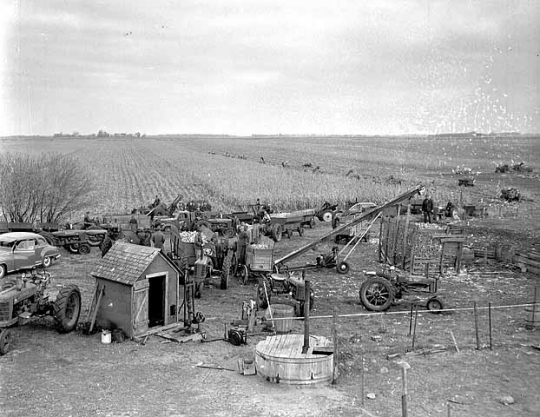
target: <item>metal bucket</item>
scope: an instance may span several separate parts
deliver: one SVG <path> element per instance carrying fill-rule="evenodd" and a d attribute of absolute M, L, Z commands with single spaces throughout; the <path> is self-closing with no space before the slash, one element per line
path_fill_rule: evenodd
<path fill-rule="evenodd" d="M 111 342 L 111 331 L 107 330 L 103 330 L 101 336 L 101 342 L 104 344 L 110 344 Z"/>

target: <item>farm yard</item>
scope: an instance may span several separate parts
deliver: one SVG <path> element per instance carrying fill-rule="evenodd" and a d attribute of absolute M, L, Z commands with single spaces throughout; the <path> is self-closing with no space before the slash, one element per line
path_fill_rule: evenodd
<path fill-rule="evenodd" d="M 357 199 L 381 203 L 421 182 L 428 184 L 435 200 L 444 202 L 458 196 L 457 176 L 452 173 L 456 168 L 467 167 L 481 174 L 478 186 L 464 195 L 464 201 L 476 199 L 499 201 L 500 188 L 520 182 L 520 175 L 491 175 L 500 163 L 525 161 L 534 168 L 537 176 L 540 153 L 537 137 L 392 137 L 210 137 L 165 136 L 142 138 L 29 138 L 18 140 L 6 138 L 0 142 L 0 152 L 23 152 L 33 154 L 56 152 L 71 154 L 79 158 L 82 164 L 94 177 L 93 187 L 95 206 L 88 208 L 96 213 L 126 211 L 151 201 L 157 193 L 165 201 L 172 201 L 179 193 L 190 199 L 207 199 L 216 210 L 228 210 L 251 203 L 258 197 L 278 210 L 289 210 L 309 208 L 325 200 L 341 203 Z M 537 184 L 526 180 L 522 190 L 525 196 L 534 199 Z"/>
<path fill-rule="evenodd" d="M 129 212 L 134 208 L 150 203 L 157 194 L 167 203 L 180 194 L 186 199 L 208 199 L 214 210 L 228 212 L 243 208 L 258 198 L 280 212 L 307 209 L 328 201 L 342 205 L 355 200 L 382 204 L 421 183 L 442 206 L 451 201 L 460 208 L 460 220 L 442 218 L 441 223 L 463 228 L 470 254 L 461 272 L 447 271 L 439 281 L 446 306 L 454 311 L 433 314 L 420 307 L 412 336 L 411 303 L 400 303 L 381 315 L 365 310 L 359 300 L 359 289 L 368 272 L 379 268 L 379 228 L 350 257 L 351 270 L 342 276 L 333 269 L 306 271 L 315 293 L 310 333 L 332 338 L 332 315 L 336 307 L 340 315 L 337 327 L 339 377 L 334 385 L 313 387 L 273 384 L 257 376 L 239 375 L 236 360 L 252 356 L 256 344 L 268 336 L 262 331 L 249 336 L 246 345 L 234 346 L 223 340 L 224 326 L 240 317 L 242 302 L 255 298 L 258 284 L 252 279 L 245 285 L 233 277 L 227 290 L 209 282 L 196 306 L 207 318 L 201 325 L 207 336 L 207 342 L 176 343 L 153 335 L 143 342 L 101 343 L 100 334 L 85 335 L 79 332 L 59 335 L 48 318 L 14 329 L 14 348 L 0 359 L 0 408 L 7 416 L 86 416 L 189 416 L 193 415 L 246 416 L 401 415 L 401 372 L 396 359 L 408 361 L 409 416 L 536 416 L 540 414 L 540 332 L 530 326 L 529 306 L 539 285 L 538 274 L 486 255 L 495 247 L 506 247 L 536 253 L 540 239 L 540 147 L 537 137 L 489 137 L 477 136 L 421 137 L 211 137 L 166 136 L 141 138 L 0 138 L 0 152 L 20 152 L 36 156 L 48 151 L 75 155 L 92 177 L 92 206 L 86 208 L 95 216 Z M 82 295 L 82 318 L 87 316 L 96 286 L 91 274 L 102 255 L 95 249 L 87 256 L 62 251 L 62 256 L 50 269 L 57 283 L 79 285 Z M 333 230 L 330 224 L 317 221 L 314 228 L 306 228 L 304 234 L 275 243 L 275 257 L 281 257 Z M 298 265 L 313 264 L 316 256 L 328 252 L 334 244 L 327 240 L 298 258 Z M 534 169 L 529 173 L 495 173 L 496 165 L 524 161 Z M 520 202 L 508 203 L 499 198 L 503 187 L 518 187 L 523 197 Z M 459 187 L 458 181 L 465 167 L 476 180 L 475 187 Z M 463 206 L 484 207 L 486 216 L 463 215 Z M 303 320 L 292 321 L 293 332 L 302 333 Z M 479 330 L 475 330 L 474 303 L 478 306 Z M 72 218 L 82 218 L 83 213 L 71 213 Z M 487 307 L 493 305 L 489 319 Z"/>

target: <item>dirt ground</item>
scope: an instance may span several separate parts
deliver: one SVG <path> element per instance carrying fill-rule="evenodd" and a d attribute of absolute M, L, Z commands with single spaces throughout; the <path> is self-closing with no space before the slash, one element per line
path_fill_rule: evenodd
<path fill-rule="evenodd" d="M 503 264 L 476 258 L 461 274 L 448 273 L 439 282 L 446 308 L 470 308 L 437 315 L 419 308 L 414 351 L 410 331 L 410 302 L 392 307 L 389 314 L 369 314 L 359 303 L 358 291 L 367 271 L 377 268 L 377 242 L 361 244 L 350 259 L 351 271 L 343 276 L 332 270 L 317 270 L 306 273 L 315 290 L 315 303 L 310 324 L 312 334 L 332 337 L 332 320 L 315 317 L 331 315 L 336 306 L 340 315 L 366 313 L 360 316 L 340 318 L 338 326 L 339 377 L 334 385 L 311 387 L 269 383 L 259 376 L 242 376 L 237 371 L 237 359 L 253 357 L 256 344 L 267 336 L 257 327 L 256 334 L 248 337 L 248 344 L 237 347 L 223 340 L 224 326 L 240 317 L 242 302 L 255 298 L 256 280 L 244 286 L 234 278 L 228 290 L 219 290 L 219 278 L 206 288 L 196 307 L 208 318 L 201 326 L 207 336 L 207 341 L 179 344 L 152 335 L 144 345 L 129 340 L 122 343 L 101 344 L 101 335 L 58 334 L 47 319 L 13 329 L 15 340 L 12 351 L 0 358 L 0 414 L 7 416 L 254 416 L 358 416 L 362 415 L 401 416 L 401 371 L 395 361 L 400 358 L 408 362 L 409 416 L 447 416 L 449 406 L 452 416 L 540 416 L 540 349 L 540 331 L 527 329 L 529 314 L 524 307 L 497 308 L 531 302 L 539 277 Z M 62 252 L 62 258 L 50 269 L 58 283 L 77 283 L 83 293 L 83 311 L 90 305 L 95 284 L 89 273 L 99 258 L 99 252 L 95 249 L 86 257 Z M 328 225 L 317 223 L 316 227 L 277 244 L 277 258 L 330 231 Z M 465 228 L 468 234 L 479 242 L 490 240 L 492 224 L 476 219 Z M 323 244 L 291 263 L 297 265 L 313 263 L 317 255 L 331 249 L 329 244 Z M 474 302 L 478 305 L 480 349 L 476 349 L 474 314 L 470 309 Z M 492 303 L 492 350 L 489 346 L 488 303 Z M 533 234 L 526 240 L 528 248 L 534 248 L 539 238 Z M 303 321 L 293 321 L 293 332 L 302 333 Z M 503 238 L 526 239 L 509 231 Z M 500 399 L 510 395 L 515 403 L 506 405 Z M 449 332 L 454 333 L 459 354 Z"/>

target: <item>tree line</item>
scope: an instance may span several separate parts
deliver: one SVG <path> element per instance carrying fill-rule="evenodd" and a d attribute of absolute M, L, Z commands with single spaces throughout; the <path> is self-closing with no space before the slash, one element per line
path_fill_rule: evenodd
<path fill-rule="evenodd" d="M 91 177 L 85 168 L 75 156 L 56 153 L 48 153 L 37 156 L 19 153 L 5 153 L 0 155 L 0 210 L 3 218 L 8 222 L 51 223 L 57 222 L 65 215 L 73 211 L 81 211 L 88 206 L 93 182 Z"/>

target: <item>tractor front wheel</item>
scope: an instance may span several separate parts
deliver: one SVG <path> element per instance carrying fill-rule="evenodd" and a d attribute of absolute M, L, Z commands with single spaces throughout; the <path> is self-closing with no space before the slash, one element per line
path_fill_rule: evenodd
<path fill-rule="evenodd" d="M 366 309 L 372 311 L 385 311 L 389 309 L 394 300 L 394 289 L 390 281 L 382 277 L 373 277 L 364 282 L 361 287 L 359 292 L 360 300 Z"/>
<path fill-rule="evenodd" d="M 86 243 L 83 243 L 79 245 L 78 250 L 80 254 L 85 255 L 89 254 L 91 250 L 91 246 L 90 245 Z"/>
<path fill-rule="evenodd" d="M 10 330 L 6 328 L 1 330 L 0 335 L 0 356 L 5 355 L 9 350 L 12 340 L 12 334 Z"/>
<path fill-rule="evenodd" d="M 444 308 L 443 304 L 441 300 L 435 297 L 429 299 L 426 305 L 427 310 L 428 310 L 435 313 L 439 312 L 444 309 Z"/>
<path fill-rule="evenodd" d="M 271 297 L 271 290 L 269 285 L 264 279 L 260 279 L 257 288 L 257 305 L 260 309 L 264 309 L 268 308 Z"/>
<path fill-rule="evenodd" d="M 239 272 L 241 281 L 243 285 L 246 285 L 248 281 L 249 277 L 249 270 L 247 266 L 246 265 L 242 265 Z"/>
<path fill-rule="evenodd" d="M 66 333 L 71 331 L 77 326 L 81 311 L 81 296 L 79 288 L 75 285 L 71 284 L 64 287 L 60 290 L 53 305 L 53 315 L 57 325 L 57 330 L 61 333 Z"/>
<path fill-rule="evenodd" d="M 79 252 L 79 244 L 77 243 L 73 243 L 75 244 L 70 244 L 66 246 L 66 249 L 70 252 L 74 254 L 78 254 Z"/>

